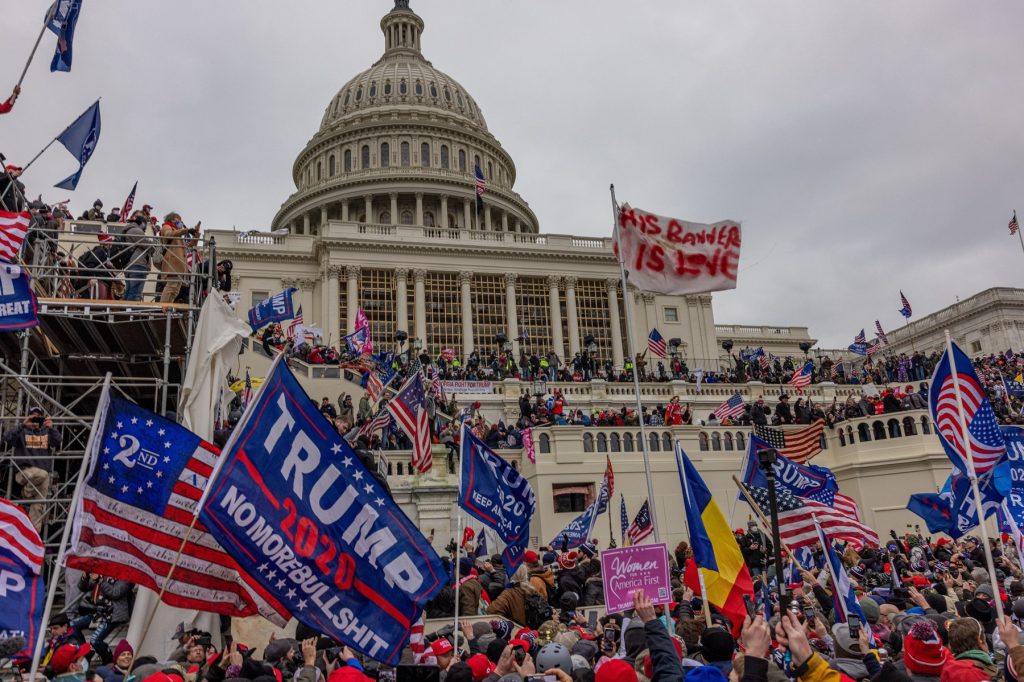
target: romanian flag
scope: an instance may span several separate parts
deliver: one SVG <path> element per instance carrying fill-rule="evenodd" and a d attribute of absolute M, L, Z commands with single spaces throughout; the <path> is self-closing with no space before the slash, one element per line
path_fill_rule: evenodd
<path fill-rule="evenodd" d="M 749 571 L 744 562 L 740 549 L 735 540 L 728 523 L 701 477 L 681 447 L 676 444 L 676 457 L 686 512 L 688 532 L 696 566 L 702 570 L 707 593 L 706 601 L 715 607 L 731 621 L 734 635 L 738 635 L 746 612 L 743 596 L 753 594 L 753 586 Z M 701 592 L 696 571 L 688 571 L 684 577 L 686 584 L 697 592 Z"/>

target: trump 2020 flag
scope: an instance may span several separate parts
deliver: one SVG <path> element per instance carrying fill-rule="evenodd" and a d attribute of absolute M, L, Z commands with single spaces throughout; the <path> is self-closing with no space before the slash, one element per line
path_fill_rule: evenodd
<path fill-rule="evenodd" d="M 205 502 L 201 500 L 200 520 L 266 594 L 300 622 L 376 660 L 396 665 L 424 606 L 448 582 L 448 575 L 435 550 L 314 404 L 283 362 L 277 360 L 235 430 L 209 485 Z"/>
<path fill-rule="evenodd" d="M 578 548 L 588 541 L 598 514 L 598 500 L 595 500 L 585 511 L 574 519 L 552 539 L 548 546 L 561 551 L 566 551 Z"/>
<path fill-rule="evenodd" d="M 24 510 L 5 499 L 0 498 L 0 637 L 24 637 L 26 644 L 13 658 L 31 657 L 36 639 L 40 634 L 44 597 L 42 569 L 44 547 L 39 535 Z"/>
<path fill-rule="evenodd" d="M 525 478 L 505 460 L 499 457 L 472 433 L 468 426 L 463 425 L 462 432 L 460 478 L 458 504 L 471 516 L 494 530 L 507 546 L 503 556 L 503 562 L 509 574 L 513 573 L 522 562 L 529 532 L 530 522 L 536 509 L 535 493 Z"/>
<path fill-rule="evenodd" d="M 80 166 L 76 172 L 55 185 L 56 187 L 73 191 L 77 186 L 85 166 L 93 154 L 97 145 L 101 130 L 101 120 L 99 102 L 98 99 L 94 104 L 75 120 L 57 139 L 79 162 Z"/>
<path fill-rule="evenodd" d="M 293 318 L 295 314 L 293 306 L 293 294 L 296 288 L 288 288 L 262 301 L 248 311 L 248 321 L 251 328 L 254 332 L 270 323 L 276 323 Z"/>
<path fill-rule="evenodd" d="M 31 287 L 29 274 L 18 266 L 0 262 L 0 331 L 9 331 L 30 328 L 38 325 L 36 297 Z"/>
<path fill-rule="evenodd" d="M 967 447 L 970 447 L 975 473 L 979 477 L 993 469 L 1006 452 L 1006 445 L 984 388 L 980 382 L 969 359 L 955 343 L 950 343 L 951 352 L 947 349 L 936 365 L 929 390 L 929 409 L 943 447 L 954 467 L 963 472 L 969 472 Z M 967 443 L 965 443 L 960 418 L 960 402 L 967 426 Z M 957 395 L 957 383 L 959 387 L 960 401 Z M 956 374 L 956 384 L 953 375 L 954 369 Z"/>
<path fill-rule="evenodd" d="M 53 10 L 53 14 L 47 24 L 48 28 L 57 35 L 57 42 L 54 56 L 51 62 L 50 72 L 61 71 L 70 73 L 72 62 L 72 51 L 74 34 L 82 3 L 82 0 L 56 0 Z"/>

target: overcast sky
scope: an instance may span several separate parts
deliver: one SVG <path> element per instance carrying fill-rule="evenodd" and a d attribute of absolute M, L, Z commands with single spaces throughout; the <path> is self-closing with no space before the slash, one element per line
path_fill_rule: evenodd
<path fill-rule="evenodd" d="M 743 220 L 745 239 L 738 290 L 714 296 L 717 323 L 804 325 L 827 347 L 846 346 L 861 327 L 900 325 L 898 289 L 905 291 L 918 317 L 992 286 L 1019 286 L 1024 253 L 1005 227 L 1024 190 L 1020 28 L 1024 23 L 1024 3 L 1007 0 L 979 3 L 926 0 L 898 2 L 692 2 L 413 0 L 412 6 L 427 22 L 423 40 L 425 56 L 464 85 L 481 105 L 489 126 L 518 165 L 517 190 L 537 213 L 543 232 L 610 235 L 609 182 L 615 182 L 621 202 L 693 221 Z M 377 59 L 384 49 L 378 21 L 394 4 L 389 0 L 274 2 L 267 0 L 84 0 L 71 74 L 50 74 L 53 34 L 45 35 L 14 112 L 0 119 L 0 150 L 23 164 L 100 95 L 104 130 L 96 152 L 74 194 L 51 187 L 75 169 L 74 158 L 55 145 L 25 175 L 30 192 L 52 201 L 70 197 L 76 215 L 100 196 L 108 208 L 121 203 L 137 178 L 139 199 L 212 227 L 267 229 L 276 210 L 293 190 L 291 163 L 319 125 L 325 106 L 344 83 Z M 0 53 L 8 89 L 20 72 L 50 0 L 6 0 Z"/>

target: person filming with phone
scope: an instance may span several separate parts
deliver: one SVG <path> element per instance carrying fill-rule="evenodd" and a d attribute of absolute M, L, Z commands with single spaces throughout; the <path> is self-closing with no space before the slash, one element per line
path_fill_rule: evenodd
<path fill-rule="evenodd" d="M 36 406 L 30 409 L 28 415 L 22 423 L 5 434 L 0 442 L 4 449 L 11 447 L 13 451 L 12 462 L 15 468 L 15 480 L 21 487 L 21 497 L 28 502 L 26 510 L 33 525 L 37 531 L 41 532 L 46 520 L 46 499 L 48 495 L 53 472 L 53 458 L 61 449 L 61 435 L 50 417 L 46 416 L 40 407 Z"/>

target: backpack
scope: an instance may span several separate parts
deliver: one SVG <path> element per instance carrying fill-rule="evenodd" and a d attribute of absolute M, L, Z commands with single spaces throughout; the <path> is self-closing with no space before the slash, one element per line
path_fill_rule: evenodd
<path fill-rule="evenodd" d="M 537 629 L 545 622 L 552 619 L 553 611 L 552 607 L 537 594 L 533 593 L 528 593 L 525 598 L 525 606 L 526 626 L 531 629 Z"/>

